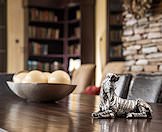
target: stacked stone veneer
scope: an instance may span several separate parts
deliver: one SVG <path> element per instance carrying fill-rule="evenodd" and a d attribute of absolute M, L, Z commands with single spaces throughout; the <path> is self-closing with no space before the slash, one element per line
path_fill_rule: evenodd
<path fill-rule="evenodd" d="M 123 25 L 123 38 L 122 36 L 124 50 L 123 48 L 123 54 L 125 57 L 126 61 L 125 68 L 125 72 L 139 73 L 144 72 L 162 72 L 162 14 L 153 15 L 149 14 L 146 14 L 145 17 L 139 19 L 135 19 L 133 15 L 128 13 L 129 12 L 124 12 L 123 14 L 124 18 Z"/>

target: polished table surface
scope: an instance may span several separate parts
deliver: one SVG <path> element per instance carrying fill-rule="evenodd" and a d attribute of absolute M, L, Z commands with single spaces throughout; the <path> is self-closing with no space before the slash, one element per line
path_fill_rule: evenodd
<path fill-rule="evenodd" d="M 18 98 L 14 97 L 0 97 L 0 127 L 10 132 L 79 132 L 136 132 L 162 132 L 162 104 L 151 104 L 153 111 L 153 119 L 126 119 L 122 118 L 116 119 L 91 119 L 91 113 L 98 110 L 99 96 L 82 95 L 76 94 L 71 94 L 70 96 L 56 103 L 51 102 L 49 103 L 39 103 L 27 102 Z"/>

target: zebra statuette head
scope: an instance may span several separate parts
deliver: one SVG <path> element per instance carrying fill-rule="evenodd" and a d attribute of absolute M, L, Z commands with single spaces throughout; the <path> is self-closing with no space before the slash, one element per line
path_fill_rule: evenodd
<path fill-rule="evenodd" d="M 118 81 L 119 80 L 119 76 L 116 74 L 112 73 L 108 73 L 106 76 L 107 79 L 108 77 L 110 82 L 114 82 L 114 83 Z"/>
<path fill-rule="evenodd" d="M 116 83 L 119 79 L 119 76 L 117 74 L 113 73 L 110 73 L 106 74 L 105 78 L 102 83 L 101 86 L 104 92 L 107 93 L 111 91 L 109 90 L 115 90 L 116 89 L 115 85 L 115 81 Z"/>

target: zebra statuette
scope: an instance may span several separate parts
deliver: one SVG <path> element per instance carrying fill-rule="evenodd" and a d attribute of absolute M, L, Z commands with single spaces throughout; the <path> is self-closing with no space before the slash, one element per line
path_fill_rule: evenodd
<path fill-rule="evenodd" d="M 92 117 L 95 118 L 114 118 L 118 117 L 135 118 L 152 118 L 152 110 L 149 104 L 148 104 L 143 100 L 142 99 L 132 100 L 123 99 L 119 97 L 115 94 L 115 91 L 116 87 L 115 82 L 119 80 L 119 76 L 113 73 L 108 73 L 103 81 L 101 85 L 100 97 L 100 101 L 99 110 L 100 111 L 92 113 Z"/>

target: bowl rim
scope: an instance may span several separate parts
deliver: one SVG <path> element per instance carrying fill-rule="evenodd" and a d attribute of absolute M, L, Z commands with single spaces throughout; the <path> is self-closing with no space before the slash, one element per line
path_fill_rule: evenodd
<path fill-rule="evenodd" d="M 5 81 L 8 83 L 21 84 L 21 85 L 24 84 L 28 84 L 32 85 L 30 84 L 37 85 L 59 85 L 64 86 L 62 85 L 67 86 L 76 86 L 78 85 L 68 84 L 54 83 L 18 83 L 11 81 Z"/>

